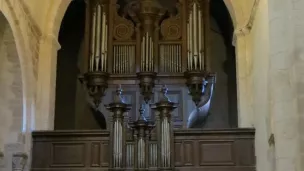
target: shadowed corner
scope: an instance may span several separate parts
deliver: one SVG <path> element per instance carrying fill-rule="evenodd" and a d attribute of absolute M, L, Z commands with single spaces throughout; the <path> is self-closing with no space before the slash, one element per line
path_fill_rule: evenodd
<path fill-rule="evenodd" d="M 99 109 L 90 108 L 91 110 L 92 115 L 93 113 L 94 118 L 97 122 L 97 123 L 101 129 L 107 129 L 107 125 L 105 117 L 103 113 L 98 110 Z"/>
<path fill-rule="evenodd" d="M 0 168 L 4 167 L 4 154 L 1 150 L 0 153 Z"/>

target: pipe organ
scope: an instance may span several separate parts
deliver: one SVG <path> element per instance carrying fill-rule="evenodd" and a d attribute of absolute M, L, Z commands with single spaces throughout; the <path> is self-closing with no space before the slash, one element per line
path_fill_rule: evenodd
<path fill-rule="evenodd" d="M 183 114 L 186 110 L 179 106 L 189 105 L 188 97 L 183 93 L 187 86 L 195 106 L 187 119 L 187 128 L 201 128 L 209 114 L 209 110 L 215 82 L 215 74 L 210 71 L 209 34 L 209 0 L 85 0 L 86 4 L 85 44 L 84 57 L 85 73 L 79 78 L 86 91 L 94 103 L 93 107 L 102 113 L 109 112 L 107 123 L 107 130 L 57 131 L 33 132 L 32 171 L 43 170 L 55 171 L 62 170 L 77 171 L 81 170 L 142 171 L 171 171 L 175 170 L 184 171 L 196 170 L 247 171 L 255 171 L 254 144 L 254 130 L 248 129 L 223 129 L 213 130 L 191 129 L 183 129 L 184 125 L 177 128 L 175 124 L 187 117 Z M 121 86 L 115 93 L 109 88 L 105 94 L 109 84 L 113 86 L 117 84 L 131 88 L 124 95 L 131 104 L 128 104 L 122 96 Z M 182 91 L 170 89 L 170 93 L 164 85 L 159 94 L 154 94 L 155 85 L 159 86 L 167 84 L 173 87 L 178 87 Z M 138 113 L 136 108 L 137 104 L 142 104 Z M 179 100 L 179 105 L 169 99 Z M 104 109 L 100 106 L 108 102 Z M 147 113 L 151 108 L 152 112 Z"/>
<path fill-rule="evenodd" d="M 155 84 L 166 83 L 172 84 L 172 80 L 179 79 L 186 83 L 193 101 L 196 105 L 196 111 L 204 111 L 202 112 L 192 113 L 192 118 L 205 117 L 208 113 L 210 105 L 206 106 L 205 101 L 211 100 L 215 75 L 210 72 L 208 40 L 209 23 L 208 19 L 209 0 L 172 0 L 164 2 L 157 0 L 87 0 L 86 41 L 85 56 L 87 70 L 80 79 L 94 102 L 96 110 L 98 109 L 105 91 L 109 84 L 133 84 L 137 81 L 145 106 L 151 101 Z M 171 102 L 167 96 L 167 90 L 164 86 L 158 100 L 152 108 L 156 111 L 155 122 L 149 121 L 145 118 L 143 107 L 139 112 L 139 119 L 133 122 L 127 120 L 124 115 L 130 108 L 121 97 L 121 90 L 117 90 L 113 103 L 105 106 L 111 112 L 110 135 L 111 144 L 110 146 L 111 162 L 109 167 L 114 170 L 122 170 L 126 168 L 144 170 L 153 167 L 159 170 L 174 170 L 173 126 L 171 112 L 177 107 L 175 103 Z M 181 81 L 173 83 L 180 84 Z M 201 99 L 206 99 L 200 103 Z"/>

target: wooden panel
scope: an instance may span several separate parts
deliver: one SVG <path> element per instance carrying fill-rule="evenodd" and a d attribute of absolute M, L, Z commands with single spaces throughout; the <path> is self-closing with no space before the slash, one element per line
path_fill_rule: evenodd
<path fill-rule="evenodd" d="M 109 131 L 40 131 L 38 132 L 33 132 L 33 151 L 32 170 L 57 170 L 73 170 L 79 168 L 86 170 L 97 168 L 100 170 L 106 169 L 109 165 Z"/>
<path fill-rule="evenodd" d="M 233 158 L 234 152 L 233 145 L 233 141 L 199 141 L 200 153 L 199 161 L 201 166 L 208 165 L 218 165 L 216 166 L 223 165 L 235 165 L 234 156 Z"/>
<path fill-rule="evenodd" d="M 184 129 L 176 129 L 174 132 L 174 159 L 176 170 L 183 171 L 198 171 L 202 170 L 215 171 L 255 171 L 254 139 L 254 130 L 250 129 L 234 129 L 212 130 Z M 100 171 L 108 169 L 111 156 L 109 152 L 109 131 L 103 131 L 43 131 L 43 132 L 33 132 L 33 150 L 32 171 L 39 171 L 43 170 L 54 171 L 80 171 L 84 170 L 89 171 Z"/>
<path fill-rule="evenodd" d="M 255 167 L 254 154 L 254 134 L 255 134 L 253 129 L 232 129 L 212 130 L 190 129 L 175 129 L 174 132 L 174 136 L 175 165 L 179 171 L 197 170 L 220 171 L 253 171 Z"/>
<path fill-rule="evenodd" d="M 100 167 L 100 161 L 101 155 L 100 157 L 101 147 L 100 148 L 101 144 L 98 142 L 93 142 L 91 145 L 91 167 Z"/>
<path fill-rule="evenodd" d="M 182 156 L 184 155 L 183 150 L 183 146 L 182 141 L 175 141 L 174 144 L 174 152 L 175 166 L 183 166 L 183 158 Z"/>
<path fill-rule="evenodd" d="M 85 165 L 84 161 L 85 155 L 85 143 L 79 143 L 65 142 L 61 142 L 59 143 L 52 143 L 51 146 L 51 167 L 84 167 Z"/>
<path fill-rule="evenodd" d="M 102 146 L 101 150 L 102 148 L 100 155 L 101 153 L 101 167 L 107 167 L 109 166 L 109 162 L 110 158 L 109 156 L 111 156 L 109 152 L 110 148 L 109 142 L 108 141 L 104 141 L 102 142 Z"/>
<path fill-rule="evenodd" d="M 194 147 L 194 143 L 193 141 L 189 141 L 185 140 L 183 143 L 184 153 L 184 166 L 193 166 L 194 164 L 194 149 L 193 145 Z"/>

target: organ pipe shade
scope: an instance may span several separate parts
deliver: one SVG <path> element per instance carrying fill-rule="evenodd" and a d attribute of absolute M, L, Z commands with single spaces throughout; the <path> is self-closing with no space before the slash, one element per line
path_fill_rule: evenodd
<path fill-rule="evenodd" d="M 90 43 L 89 66 L 89 72 L 106 72 L 107 70 L 107 64 L 108 54 L 107 49 L 108 49 L 107 45 L 108 39 L 108 33 L 107 16 L 106 9 L 105 5 L 104 5 L 97 3 L 92 9 L 91 25 L 90 36 Z"/>

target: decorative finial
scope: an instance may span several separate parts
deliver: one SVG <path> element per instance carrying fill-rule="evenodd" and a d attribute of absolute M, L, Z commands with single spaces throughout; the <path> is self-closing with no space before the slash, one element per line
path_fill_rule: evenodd
<path fill-rule="evenodd" d="M 116 93 L 116 95 L 114 97 L 114 103 L 125 103 L 121 95 L 122 95 L 122 89 L 120 84 L 117 88 Z"/>
<path fill-rule="evenodd" d="M 160 101 L 162 101 L 171 102 L 167 96 L 168 88 L 167 89 L 166 85 L 163 85 L 160 92 Z"/>
<path fill-rule="evenodd" d="M 163 85 L 161 89 L 161 91 L 165 96 L 167 94 L 168 88 L 167 89 L 166 85 Z"/>

